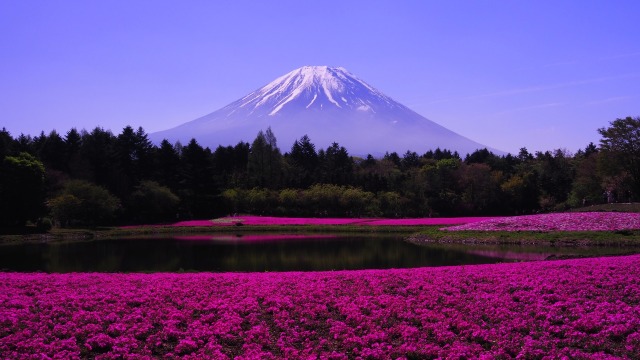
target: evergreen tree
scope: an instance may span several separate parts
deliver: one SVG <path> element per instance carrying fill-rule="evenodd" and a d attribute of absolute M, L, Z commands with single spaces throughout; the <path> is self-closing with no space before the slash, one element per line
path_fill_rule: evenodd
<path fill-rule="evenodd" d="M 318 165 L 318 154 L 316 153 L 315 146 L 306 134 L 299 140 L 295 141 L 288 156 L 291 167 L 290 177 L 292 178 L 291 182 L 293 186 L 301 188 L 306 188 L 313 184 L 316 180 L 316 176 Z"/>
<path fill-rule="evenodd" d="M 45 166 L 45 167 L 61 171 L 68 171 L 68 161 L 66 157 L 67 151 L 67 145 L 61 136 L 54 130 L 47 136 L 41 133 L 41 136 L 37 138 L 36 143 L 37 152 L 38 156 Z"/>
<path fill-rule="evenodd" d="M 269 127 L 266 132 L 260 131 L 252 143 L 248 159 L 247 170 L 251 186 L 278 188 L 281 174 L 281 164 L 282 158 L 275 136 Z"/>
<path fill-rule="evenodd" d="M 117 169 L 119 172 L 118 191 L 115 193 L 121 198 L 127 198 L 133 189 L 133 186 L 144 179 L 148 179 L 151 175 L 152 155 L 152 151 L 153 147 L 146 134 L 141 127 L 135 132 L 131 126 L 126 126 L 123 130 L 116 138 L 114 145 L 114 158 L 117 162 Z"/>
<path fill-rule="evenodd" d="M 164 139 L 155 153 L 154 162 L 154 171 L 152 177 L 154 179 L 160 184 L 166 186 L 174 192 L 178 190 L 180 178 L 180 157 L 178 152 L 170 142 Z"/>
<path fill-rule="evenodd" d="M 181 158 L 180 181 L 178 195 L 183 201 L 183 216 L 190 218 L 208 218 L 220 212 L 214 197 L 219 193 L 214 180 L 213 172 L 212 155 L 209 149 L 203 149 L 194 138 L 187 145 L 182 149 Z"/>
<path fill-rule="evenodd" d="M 11 136 L 9 132 L 3 127 L 0 131 L 0 160 L 9 155 L 13 155 L 14 147 L 14 140 Z"/>
<path fill-rule="evenodd" d="M 354 161 L 349 155 L 346 149 L 335 142 L 327 148 L 322 157 L 319 157 L 321 165 L 323 179 L 325 183 L 340 185 L 348 185 L 351 183 L 353 171 Z"/>
<path fill-rule="evenodd" d="M 95 127 L 90 133 L 83 131 L 82 136 L 80 152 L 81 161 L 78 162 L 79 167 L 78 172 L 78 176 L 98 185 L 103 186 L 110 190 L 116 187 L 113 183 L 118 183 L 118 177 L 120 173 L 116 166 L 113 155 L 113 149 L 116 138 L 111 132 L 99 127 Z"/>

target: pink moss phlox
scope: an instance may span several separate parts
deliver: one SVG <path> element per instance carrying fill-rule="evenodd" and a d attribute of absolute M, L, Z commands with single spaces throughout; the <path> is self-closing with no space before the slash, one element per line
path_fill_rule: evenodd
<path fill-rule="evenodd" d="M 35 274 L 3 273 L 0 285 L 0 353 L 3 359 L 86 358 L 176 359 L 253 359 L 312 358 L 316 359 L 503 358 L 635 358 L 640 352 L 640 254 L 634 256 L 490 265 L 390 270 L 339 271 L 335 272 L 150 274 Z"/>
<path fill-rule="evenodd" d="M 640 213 L 596 212 L 585 212 L 583 213 L 557 213 L 521 216 L 497 218 L 482 221 L 444 228 L 441 230 L 456 231 L 468 230 L 481 231 L 607 231 L 636 230 L 640 229 Z"/>

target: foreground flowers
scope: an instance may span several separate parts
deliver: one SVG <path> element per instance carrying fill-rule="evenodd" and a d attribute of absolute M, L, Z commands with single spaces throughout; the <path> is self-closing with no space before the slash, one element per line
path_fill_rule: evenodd
<path fill-rule="evenodd" d="M 640 255 L 564 261 L 379 271 L 373 270 L 347 272 L 219 274 L 27 274 L 3 273 L 0 285 L 0 354 L 6 359 L 77 358 L 132 358 L 243 359 L 318 358 L 322 359 L 497 358 L 562 358 L 634 358 L 640 350 Z"/>
<path fill-rule="evenodd" d="M 587 212 L 583 213 L 558 213 L 534 215 L 496 218 L 441 229 L 451 231 L 467 230 L 484 231 L 602 231 L 635 230 L 640 229 L 640 213 L 593 212 Z"/>

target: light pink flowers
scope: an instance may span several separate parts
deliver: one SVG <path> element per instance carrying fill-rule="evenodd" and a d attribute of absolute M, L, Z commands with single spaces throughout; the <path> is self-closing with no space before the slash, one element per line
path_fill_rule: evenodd
<path fill-rule="evenodd" d="M 456 231 L 464 230 L 487 231 L 602 231 L 635 230 L 640 229 L 640 213 L 595 212 L 587 212 L 583 213 L 558 213 L 534 215 L 496 218 L 445 228 L 441 230 Z"/>

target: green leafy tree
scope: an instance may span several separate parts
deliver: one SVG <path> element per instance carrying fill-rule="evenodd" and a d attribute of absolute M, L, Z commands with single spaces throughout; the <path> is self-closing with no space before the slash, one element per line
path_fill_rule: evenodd
<path fill-rule="evenodd" d="M 602 155 L 594 148 L 592 143 L 591 146 L 587 147 L 584 152 L 578 152 L 574 158 L 575 175 L 573 179 L 571 192 L 569 198 L 569 204 L 574 207 L 578 207 L 600 203 L 603 199 L 603 179 L 601 173 L 598 169 L 598 158 Z"/>
<path fill-rule="evenodd" d="M 221 196 L 229 213 L 236 214 L 244 210 L 244 205 L 245 191 L 241 189 L 235 188 L 227 189 L 222 192 Z"/>
<path fill-rule="evenodd" d="M 407 151 L 403 156 L 401 163 L 402 168 L 406 170 L 409 169 L 418 167 L 421 165 L 420 158 L 416 152 Z"/>
<path fill-rule="evenodd" d="M 304 192 L 304 201 L 313 212 L 314 216 L 337 216 L 341 215 L 340 198 L 344 189 L 340 186 L 332 184 L 315 184 L 305 191 Z"/>
<path fill-rule="evenodd" d="M 59 196 L 52 198 L 48 203 L 54 218 L 61 226 L 74 225 L 87 225 L 91 226 L 100 225 L 107 225 L 111 224 L 115 217 L 116 213 L 120 207 L 120 200 L 114 196 L 105 188 L 83 180 L 71 180 L 65 184 L 63 192 Z"/>
<path fill-rule="evenodd" d="M 75 196 L 70 194 L 63 194 L 49 200 L 47 204 L 50 209 L 51 214 L 61 227 L 68 227 L 75 220 L 81 216 L 80 212 L 82 211 L 82 201 Z"/>
<path fill-rule="evenodd" d="M 307 212 L 308 209 L 303 203 L 301 194 L 302 190 L 286 188 L 281 190 L 278 196 L 278 200 L 283 210 L 283 213 L 300 216 L 306 216 L 311 214 Z"/>
<path fill-rule="evenodd" d="M 254 214 L 259 214 L 261 215 L 266 214 L 269 209 L 274 208 L 273 203 L 272 196 L 268 189 L 260 188 L 252 188 L 246 192 L 245 201 L 249 211 Z"/>
<path fill-rule="evenodd" d="M 472 163 L 470 164 L 463 164 L 459 169 L 457 174 L 459 187 L 461 191 L 462 211 L 472 215 L 490 213 L 497 208 L 500 198 L 500 191 L 501 173 L 498 171 L 492 171 L 489 165 L 482 163 Z"/>
<path fill-rule="evenodd" d="M 399 193 L 395 192 L 382 192 L 377 195 L 380 209 L 384 217 L 389 217 L 394 218 L 403 216 L 406 210 L 406 205 L 408 202 L 408 200 L 402 197 Z"/>
<path fill-rule="evenodd" d="M 501 184 L 500 187 L 507 197 L 507 203 L 511 211 L 517 214 L 531 213 L 534 210 L 538 208 L 538 203 L 539 193 L 537 183 L 537 176 L 534 171 L 529 171 L 513 175 Z"/>
<path fill-rule="evenodd" d="M 619 172 L 627 172 L 631 180 L 632 186 L 632 194 L 630 194 L 633 199 L 637 199 L 640 195 L 640 117 L 627 117 L 623 119 L 619 118 L 611 122 L 609 127 L 597 129 L 602 138 L 600 141 L 600 148 L 612 162 L 620 165 Z"/>
<path fill-rule="evenodd" d="M 544 153 L 536 153 L 536 164 L 534 167 L 538 176 L 538 184 L 541 194 L 541 206 L 547 210 L 553 210 L 554 205 L 564 203 L 568 198 L 571 191 L 573 180 L 575 176 L 573 165 L 568 155 L 563 150 L 556 150 L 553 154 L 548 151 Z"/>
<path fill-rule="evenodd" d="M 460 208 L 460 199 L 461 195 L 458 189 L 457 173 L 462 163 L 459 158 L 451 157 L 444 157 L 437 161 L 434 166 L 427 166 L 424 170 L 424 174 L 427 187 L 427 202 L 433 206 L 433 210 L 436 210 L 437 215 L 450 215 L 455 214 L 456 210 Z"/>
<path fill-rule="evenodd" d="M 136 190 L 132 193 L 129 208 L 130 218 L 139 223 L 143 223 L 164 222 L 176 219 L 176 214 L 180 200 L 168 187 L 162 186 L 156 182 L 152 181 L 142 181 L 136 188 Z"/>
<path fill-rule="evenodd" d="M 344 215 L 352 217 L 360 217 L 365 215 L 374 214 L 379 211 L 378 205 L 374 198 L 374 194 L 354 187 L 348 187 L 343 189 L 342 189 L 339 200 L 341 206 L 344 210 Z"/>
<path fill-rule="evenodd" d="M 43 164 L 32 155 L 23 152 L 15 156 L 6 156 L 0 164 L 0 225 L 4 226 L 17 227 L 25 225 L 25 222 L 29 220 L 35 220 L 45 214 L 45 169 Z"/>

